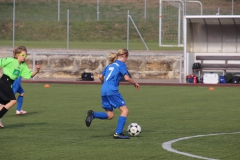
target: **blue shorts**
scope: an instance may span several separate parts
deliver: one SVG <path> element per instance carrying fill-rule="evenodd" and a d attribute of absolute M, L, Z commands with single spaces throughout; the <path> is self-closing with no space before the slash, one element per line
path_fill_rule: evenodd
<path fill-rule="evenodd" d="M 21 85 L 21 79 L 23 78 L 19 77 L 20 78 L 16 79 L 12 85 L 12 87 L 14 94 L 19 93 L 21 94 L 25 92 L 24 91 Z"/>
<path fill-rule="evenodd" d="M 20 85 L 17 90 L 17 93 L 21 94 L 25 92 L 24 91 L 21 85 Z"/>
<path fill-rule="evenodd" d="M 113 109 L 118 108 L 119 108 L 126 105 L 126 104 L 122 96 L 120 95 L 122 94 L 117 94 L 119 95 L 104 96 L 102 96 L 102 108 L 104 108 L 106 110 L 113 111 Z"/>

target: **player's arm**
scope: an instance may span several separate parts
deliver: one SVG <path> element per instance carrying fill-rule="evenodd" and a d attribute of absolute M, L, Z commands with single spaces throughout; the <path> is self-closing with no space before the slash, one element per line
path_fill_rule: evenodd
<path fill-rule="evenodd" d="M 104 76 L 101 74 L 99 74 L 99 78 L 102 84 L 104 81 Z"/>
<path fill-rule="evenodd" d="M 36 70 L 32 73 L 31 77 L 33 78 L 40 70 L 40 65 L 38 63 L 36 66 Z"/>
<path fill-rule="evenodd" d="M 134 84 L 134 86 L 138 91 L 140 88 L 140 87 L 138 83 L 136 82 L 126 74 L 124 75 L 124 79 L 130 83 Z"/>

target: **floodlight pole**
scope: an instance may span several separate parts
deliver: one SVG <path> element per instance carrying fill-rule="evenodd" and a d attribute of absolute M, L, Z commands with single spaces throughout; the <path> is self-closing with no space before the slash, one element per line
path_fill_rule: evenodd
<path fill-rule="evenodd" d="M 67 49 L 69 49 L 69 10 L 67 10 Z"/>
<path fill-rule="evenodd" d="M 162 28 L 162 0 L 159 0 L 159 46 L 162 46 L 162 39 L 161 41 L 162 37 L 161 38 L 162 34 L 161 36 Z"/>
<path fill-rule="evenodd" d="M 127 50 L 129 50 L 129 11 L 128 9 L 127 16 Z"/>
<path fill-rule="evenodd" d="M 58 23 L 60 20 L 60 0 L 58 0 Z"/>
<path fill-rule="evenodd" d="M 147 15 L 146 11 L 147 5 L 147 0 L 145 0 L 144 15 L 145 22 L 146 20 L 146 13 Z"/>
<path fill-rule="evenodd" d="M 100 15 L 99 9 L 99 5 L 100 1 L 99 3 L 100 0 L 97 0 L 97 22 L 99 19 L 99 13 Z"/>
<path fill-rule="evenodd" d="M 12 43 L 14 44 L 12 44 L 14 48 L 15 44 L 15 0 L 13 0 L 13 42 Z"/>

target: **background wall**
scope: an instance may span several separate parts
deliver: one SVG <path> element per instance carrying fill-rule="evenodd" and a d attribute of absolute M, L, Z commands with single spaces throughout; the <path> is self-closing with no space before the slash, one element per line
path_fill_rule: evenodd
<path fill-rule="evenodd" d="M 62 50 L 32 49 L 27 53 L 30 53 L 26 60 L 27 65 L 33 70 L 34 60 L 41 65 L 41 69 L 40 73 L 35 78 L 80 78 L 83 72 L 93 72 L 96 79 L 97 75 L 102 72 L 103 68 L 108 64 L 107 59 L 108 54 L 116 51 L 104 50 L 99 51 L 89 50 L 80 50 L 64 51 Z M 142 79 L 179 79 L 180 73 L 180 68 L 183 64 L 182 53 L 178 51 L 174 52 L 169 52 L 145 51 L 130 51 L 130 55 L 127 62 L 128 69 L 130 73 L 133 78 Z M 0 57 L 7 57 L 12 56 L 11 50 L 8 48 L 2 49 L 0 51 Z M 182 65 L 179 65 L 182 60 Z"/>

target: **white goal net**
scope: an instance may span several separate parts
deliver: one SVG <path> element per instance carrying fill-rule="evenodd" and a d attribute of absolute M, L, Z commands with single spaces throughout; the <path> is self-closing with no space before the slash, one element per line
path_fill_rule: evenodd
<path fill-rule="evenodd" d="M 183 44 L 183 16 L 186 15 L 201 15 L 202 13 L 202 6 L 201 2 L 197 1 L 183 0 L 160 0 L 159 22 L 159 46 L 182 46 Z"/>

